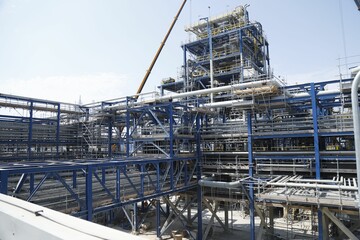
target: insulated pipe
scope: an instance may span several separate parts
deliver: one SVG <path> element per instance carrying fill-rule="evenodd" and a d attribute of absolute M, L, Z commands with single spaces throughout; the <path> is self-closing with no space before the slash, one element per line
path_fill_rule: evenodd
<path fill-rule="evenodd" d="M 200 107 L 211 108 L 222 107 L 226 107 L 245 106 L 251 106 L 255 103 L 254 102 L 253 100 L 249 101 L 239 100 L 232 100 L 228 101 L 225 101 L 212 103 L 202 104 L 201 103 Z"/>
<path fill-rule="evenodd" d="M 297 182 L 306 182 L 315 183 L 313 182 L 318 183 L 342 183 L 342 181 L 331 180 L 329 179 L 291 179 L 288 181 Z"/>
<path fill-rule="evenodd" d="M 200 186 L 205 187 L 210 187 L 223 188 L 227 189 L 240 187 L 242 185 L 242 181 L 228 182 L 215 181 L 203 180 L 199 180 L 198 183 Z"/>
<path fill-rule="evenodd" d="M 334 190 L 342 190 L 353 191 L 357 191 L 358 189 L 357 187 L 353 186 L 345 186 L 321 184 L 315 184 L 297 183 L 290 183 L 286 182 L 282 183 L 276 182 L 274 183 L 270 182 L 266 185 L 285 187 L 299 187 L 314 188 L 318 188 Z"/>
<path fill-rule="evenodd" d="M 309 164 L 301 164 L 303 165 L 295 164 L 258 164 L 255 166 L 262 167 L 288 167 L 303 168 L 308 168 L 309 166 Z"/>
<path fill-rule="evenodd" d="M 272 84 L 276 85 L 277 84 L 275 80 L 266 80 L 262 81 L 258 81 L 243 83 L 218 87 L 199 90 L 188 92 L 171 95 L 163 96 L 156 99 L 161 101 L 166 100 L 172 99 L 181 98 L 198 95 L 227 91 L 231 90 L 242 89 L 246 88 L 263 86 L 265 85 Z"/>
<path fill-rule="evenodd" d="M 336 94 L 340 92 L 337 90 L 326 90 L 324 91 L 319 91 L 317 94 L 317 96 L 321 95 L 332 94 Z M 307 97 L 311 94 L 307 93 L 294 93 L 296 94 L 293 94 L 290 96 L 295 98 L 298 97 Z"/>
<path fill-rule="evenodd" d="M 352 72 L 357 72 L 352 84 L 351 94 L 352 106 L 353 118 L 353 122 L 355 146 L 356 166 L 358 185 L 358 205 L 360 208 L 360 145 L 359 147 L 360 141 L 360 128 L 359 123 L 360 125 L 359 112 L 359 103 L 358 94 L 360 79 L 360 66 L 356 67 Z"/>
<path fill-rule="evenodd" d="M 258 87 L 268 85 L 274 85 L 278 86 L 279 84 L 275 81 L 277 80 L 262 80 L 264 81 L 260 81 L 241 83 L 237 84 L 218 87 L 205 89 L 182 93 L 157 97 L 151 99 L 147 99 L 143 101 L 138 101 L 132 104 L 136 105 L 134 106 L 144 104 L 142 103 L 146 102 L 167 101 L 173 99 L 183 98 L 193 96 L 206 94 L 213 93 L 229 91 L 234 90 L 247 88 L 254 87 Z M 126 105 L 115 105 L 107 107 L 107 109 L 117 109 L 126 108 Z"/>

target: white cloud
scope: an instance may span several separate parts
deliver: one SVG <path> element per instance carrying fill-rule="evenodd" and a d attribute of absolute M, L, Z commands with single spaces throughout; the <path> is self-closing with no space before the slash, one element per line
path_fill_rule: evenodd
<path fill-rule="evenodd" d="M 99 73 L 97 74 L 90 74 L 71 76 L 61 76 L 39 77 L 28 79 L 14 79 L 3 81 L 0 85 L 2 93 L 51 100 L 72 103 L 78 102 L 81 95 L 82 103 L 89 103 L 93 101 L 101 101 L 113 98 L 122 97 L 134 94 L 135 92 L 135 87 L 133 87 L 129 78 L 125 75 L 120 75 L 112 73 Z"/>

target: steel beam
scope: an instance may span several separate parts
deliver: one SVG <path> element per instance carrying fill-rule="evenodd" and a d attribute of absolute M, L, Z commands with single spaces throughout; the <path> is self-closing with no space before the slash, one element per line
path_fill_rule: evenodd
<path fill-rule="evenodd" d="M 4 171 L 0 171 L 0 193 L 5 194 L 7 195 L 8 193 L 8 172 L 3 170 Z"/>
<path fill-rule="evenodd" d="M 93 168 L 90 166 L 87 167 L 86 176 L 86 201 L 87 219 L 88 221 L 92 221 L 93 215 L 93 206 L 92 181 Z"/>
<path fill-rule="evenodd" d="M 249 177 L 253 178 L 253 158 L 252 139 L 253 141 L 252 132 L 252 113 L 248 111 L 247 116 L 248 136 L 248 155 L 249 173 Z M 255 240 L 255 213 L 254 200 L 255 202 L 254 196 L 253 183 L 249 183 L 249 198 L 250 218 L 250 238 L 251 240 Z"/>
<path fill-rule="evenodd" d="M 325 207 L 321 209 L 322 212 L 327 215 L 328 218 L 336 225 L 337 225 L 342 232 L 346 234 L 349 239 L 354 240 L 360 240 L 342 223 L 339 219 L 335 217 L 333 213 L 331 213 L 327 207 Z"/>

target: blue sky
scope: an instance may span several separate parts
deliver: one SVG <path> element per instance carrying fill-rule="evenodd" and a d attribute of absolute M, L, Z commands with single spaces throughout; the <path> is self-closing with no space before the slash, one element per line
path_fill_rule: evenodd
<path fill-rule="evenodd" d="M 75 103 L 81 95 L 83 103 L 98 101 L 134 94 L 182 1 L 168 0 L 60 0 L 0 0 L 0 92 Z M 360 14 L 353 0 L 304 0 L 300 1 L 280 0 L 251 0 L 245 1 L 223 0 L 189 0 L 165 46 L 144 89 L 144 92 L 154 91 L 162 78 L 171 76 L 176 78 L 183 60 L 180 45 L 189 40 L 189 35 L 184 30 L 185 26 L 209 14 L 209 5 L 211 15 L 217 15 L 233 9 L 240 4 L 250 4 L 249 11 L 251 20 L 261 22 L 268 38 L 270 45 L 271 65 L 276 75 L 284 76 L 289 83 L 326 80 L 337 78 L 338 70 L 338 57 L 345 57 L 344 42 L 345 38 L 347 56 L 360 55 L 360 27 Z M 352 62 L 360 62 L 360 56 L 348 60 L 350 68 Z M 344 28 L 341 27 L 340 6 L 342 9 Z"/>

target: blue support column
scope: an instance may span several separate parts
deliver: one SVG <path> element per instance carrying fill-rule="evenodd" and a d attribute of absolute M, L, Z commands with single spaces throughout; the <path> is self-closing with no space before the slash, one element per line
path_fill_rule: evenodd
<path fill-rule="evenodd" d="M 320 179 L 321 177 L 321 171 L 320 156 L 319 143 L 318 122 L 318 110 L 315 85 L 313 82 L 309 85 L 311 86 L 310 92 L 312 105 L 313 128 L 314 130 L 314 136 L 313 134 L 314 140 L 315 161 L 316 175 L 316 179 Z M 318 239 L 321 240 L 323 239 L 323 232 L 322 217 L 322 213 L 319 209 L 318 212 Z"/>
<path fill-rule="evenodd" d="M 76 170 L 74 170 L 72 176 L 72 186 L 73 188 L 77 188 L 77 174 Z"/>
<path fill-rule="evenodd" d="M 161 215 L 160 208 L 160 196 L 156 201 L 156 229 L 157 239 L 160 239 L 161 229 L 161 223 L 160 219 Z M 160 165 L 158 162 L 156 165 L 156 193 L 160 193 L 161 192 L 160 185 Z"/>
<path fill-rule="evenodd" d="M 161 214 L 160 209 L 160 198 L 156 200 L 156 229 L 157 239 L 160 239 L 161 235 L 160 237 L 161 231 L 161 223 L 160 218 Z"/>
<path fill-rule="evenodd" d="M 118 166 L 116 169 L 116 201 L 119 202 L 120 202 L 120 182 L 121 184 L 120 179 L 120 169 Z"/>
<path fill-rule="evenodd" d="M 142 197 L 140 198 L 144 197 L 144 184 L 145 172 L 145 168 L 144 164 L 141 164 L 140 167 L 140 175 L 141 173 L 140 178 L 140 196 L 138 197 Z"/>
<path fill-rule="evenodd" d="M 1 171 L 0 174 L 0 179 L 1 183 L 0 188 L 0 193 L 7 195 L 8 191 L 7 192 L 8 188 L 8 172 L 6 171 Z"/>
<path fill-rule="evenodd" d="M 239 42 L 240 58 L 240 67 L 241 65 L 240 74 L 240 82 L 242 83 L 244 81 L 243 72 L 243 41 L 242 30 L 239 30 Z"/>
<path fill-rule="evenodd" d="M 109 118 L 108 127 L 108 157 L 110 161 L 112 158 L 112 153 L 113 155 L 112 148 L 112 120 L 113 119 Z M 110 112 L 111 114 L 111 111 Z"/>
<path fill-rule="evenodd" d="M 253 167 L 254 165 L 253 160 L 252 141 L 252 116 L 251 112 L 247 112 L 247 118 L 248 124 L 247 122 L 248 128 L 248 154 L 249 172 L 249 176 L 253 178 Z M 254 184 L 250 183 L 249 188 L 249 194 L 250 200 L 249 198 L 250 218 L 250 238 L 251 240 L 255 240 L 255 225 L 254 204 L 254 194 L 253 185 Z"/>
<path fill-rule="evenodd" d="M 189 83 L 188 79 L 187 70 L 187 49 L 186 45 L 183 45 L 183 51 L 184 67 L 184 85 L 185 91 L 183 92 L 187 92 L 187 88 Z"/>
<path fill-rule="evenodd" d="M 138 233 L 138 212 L 137 203 L 134 203 L 133 212 L 134 216 L 133 217 L 133 233 L 136 234 Z"/>
<path fill-rule="evenodd" d="M 170 165 L 170 188 L 173 189 L 174 189 L 174 157 L 173 142 L 174 138 L 173 131 L 173 106 L 170 102 L 168 110 L 169 124 L 169 142 L 170 146 L 169 147 Z"/>
<path fill-rule="evenodd" d="M 166 203 L 166 216 L 167 218 L 170 214 L 170 207 L 168 203 Z M 169 198 L 171 196 L 168 195 L 165 197 Z"/>
<path fill-rule="evenodd" d="M 86 178 L 86 203 L 87 215 L 87 219 L 88 221 L 92 221 L 93 213 L 93 207 L 92 202 L 93 204 L 92 197 L 92 176 L 93 170 L 91 166 L 89 166 L 87 167 Z"/>
<path fill-rule="evenodd" d="M 130 143 L 129 145 L 130 137 L 130 120 L 129 103 L 129 98 L 127 98 L 126 103 L 127 101 L 126 117 L 126 157 L 129 157 L 130 149 L 129 150 Z"/>
<path fill-rule="evenodd" d="M 31 194 L 34 190 L 34 180 L 35 182 L 34 178 L 34 174 L 32 172 L 30 175 L 29 184 L 30 192 Z"/>
<path fill-rule="evenodd" d="M 311 89 L 310 91 L 312 106 L 313 128 L 314 130 L 314 143 L 315 159 L 316 179 L 320 179 L 320 169 L 321 171 L 320 160 L 319 142 L 318 123 L 318 109 L 316 96 L 316 92 L 314 83 L 311 83 Z"/>
<path fill-rule="evenodd" d="M 106 181 L 106 169 L 104 168 L 102 168 L 102 180 L 101 180 L 104 185 L 105 185 Z"/>
<path fill-rule="evenodd" d="M 60 121 L 61 107 L 60 102 L 57 106 L 57 120 L 56 137 L 56 160 L 59 160 L 60 156 L 59 153 L 60 137 Z"/>
<path fill-rule="evenodd" d="M 32 138 L 33 122 L 33 101 L 30 101 L 29 112 L 29 118 L 28 135 L 28 160 L 30 161 L 32 157 L 31 151 L 32 143 Z"/>
<path fill-rule="evenodd" d="M 197 181 L 201 180 L 201 144 L 200 140 L 201 140 L 200 132 L 201 128 L 200 123 L 200 117 L 198 114 L 196 117 L 196 154 L 197 160 L 196 169 Z M 198 215 L 197 219 L 198 223 L 197 240 L 202 240 L 203 236 L 202 229 L 202 189 L 199 185 L 197 188 L 197 207 Z"/>

